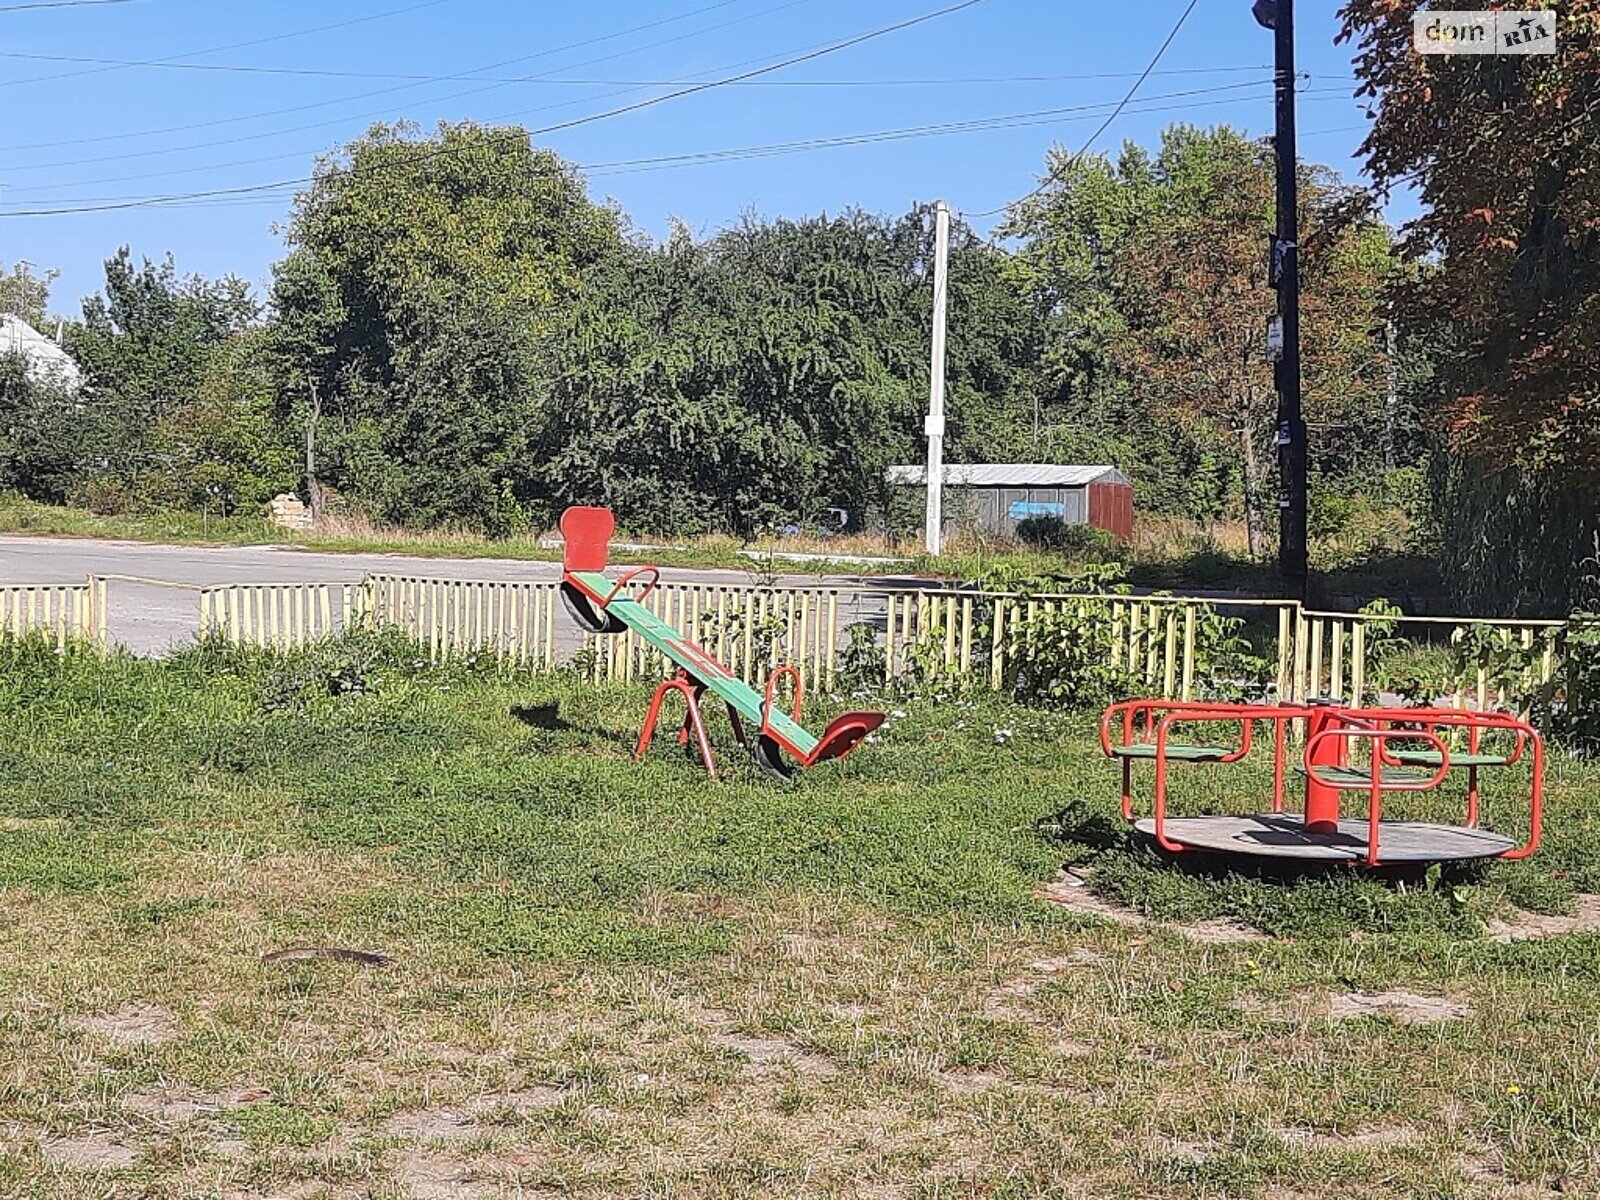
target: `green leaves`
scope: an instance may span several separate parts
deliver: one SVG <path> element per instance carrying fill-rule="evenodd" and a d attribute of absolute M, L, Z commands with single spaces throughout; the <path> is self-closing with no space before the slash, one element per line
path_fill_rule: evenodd
<path fill-rule="evenodd" d="M 550 152 L 534 149 L 524 130 L 443 124 L 434 138 L 418 139 L 404 126 L 380 126 L 319 165 L 316 183 L 298 202 L 289 229 L 290 254 L 275 270 L 274 356 L 284 416 L 300 419 L 311 385 L 326 403 L 320 439 L 329 483 L 381 518 L 428 526 L 461 521 L 500 534 L 527 525 L 539 496 L 534 448 L 544 423 L 543 395 L 553 362 L 540 351 L 563 311 L 622 253 L 622 231 L 616 214 L 589 201 L 574 170 Z"/>

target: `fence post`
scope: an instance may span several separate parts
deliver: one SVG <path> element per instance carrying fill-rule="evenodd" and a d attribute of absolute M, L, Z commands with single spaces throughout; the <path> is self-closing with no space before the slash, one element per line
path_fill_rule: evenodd
<path fill-rule="evenodd" d="M 1193 699 L 1193 691 L 1196 649 L 1196 614 L 1194 604 L 1185 605 L 1183 657 L 1182 689 L 1180 698 L 1186 702 Z"/>
<path fill-rule="evenodd" d="M 1330 667 L 1329 690 L 1331 696 L 1336 699 L 1345 700 L 1344 687 L 1344 621 L 1335 619 L 1331 621 L 1332 641 L 1330 655 Z"/>
<path fill-rule="evenodd" d="M 1004 680 L 1004 664 L 1005 624 L 1008 601 L 1005 597 L 1000 597 L 995 600 L 992 620 L 991 643 L 991 689 L 997 692 L 1002 689 Z"/>
<path fill-rule="evenodd" d="M 1356 620 L 1352 629 L 1351 666 L 1351 701 L 1358 707 L 1362 704 L 1365 687 L 1366 646 L 1365 637 L 1365 620 Z"/>
<path fill-rule="evenodd" d="M 899 598 L 892 593 L 887 597 L 886 614 L 885 655 L 885 684 L 891 683 L 896 676 L 895 661 L 896 631 L 896 612 Z"/>
<path fill-rule="evenodd" d="M 1164 640 L 1161 648 L 1163 657 L 1161 674 L 1162 680 L 1162 698 L 1173 699 L 1177 683 L 1177 613 L 1174 607 L 1168 605 L 1164 620 Z"/>

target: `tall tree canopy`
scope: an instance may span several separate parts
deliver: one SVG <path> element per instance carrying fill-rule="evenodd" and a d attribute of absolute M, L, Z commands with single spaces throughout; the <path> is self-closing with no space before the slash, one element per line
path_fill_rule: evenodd
<path fill-rule="evenodd" d="M 1342 12 L 1344 37 L 1354 42 L 1361 92 L 1375 99 L 1378 113 L 1363 147 L 1369 171 L 1379 187 L 1411 186 L 1422 200 L 1422 213 L 1402 230 L 1401 251 L 1418 266 L 1395 295 L 1412 336 L 1437 346 L 1431 398 L 1447 419 L 1452 460 L 1442 461 L 1441 509 L 1447 563 L 1468 601 L 1558 603 L 1568 596 L 1578 561 L 1600 551 L 1600 517 L 1593 496 L 1600 479 L 1600 174 L 1594 163 L 1600 136 L 1600 0 L 1573 0 L 1560 8 L 1557 54 L 1518 56 L 1420 56 L 1411 50 L 1413 8 L 1379 0 L 1348 0 Z"/>
<path fill-rule="evenodd" d="M 1095 376 L 1116 378 L 1129 400 L 1119 417 L 1128 430 L 1164 428 L 1175 445 L 1169 455 L 1135 453 L 1135 463 L 1167 473 L 1203 467 L 1226 447 L 1255 553 L 1263 551 L 1275 403 L 1265 332 L 1275 304 L 1264 280 L 1267 234 L 1274 225 L 1271 150 L 1225 127 L 1205 130 L 1180 125 L 1166 131 L 1155 157 L 1130 144 L 1118 160 L 1051 158 L 1049 185 L 1022 206 L 1007 231 L 1025 240 L 1018 253 L 1019 271 L 1054 315 L 1053 365 L 1069 387 L 1092 394 Z M 1383 411 L 1387 351 L 1382 333 L 1382 293 L 1390 266 L 1385 227 L 1324 169 L 1302 167 L 1303 335 L 1307 413 L 1319 434 L 1316 453 L 1350 460 L 1372 445 L 1370 419 Z M 1196 515 L 1207 515 L 1210 499 L 1196 492 L 1189 501 Z"/>
<path fill-rule="evenodd" d="M 659 245 L 631 233 L 620 213 L 590 200 L 578 172 L 517 129 L 445 124 L 432 134 L 381 125 L 322 162 L 293 209 L 264 324 L 242 283 L 179 278 L 172 266 L 118 256 L 70 342 L 89 372 L 99 449 L 84 452 L 70 491 L 101 503 L 247 503 L 295 474 L 311 441 L 314 479 L 381 521 L 502 531 L 550 521 L 565 503 L 602 500 L 639 531 L 726 530 L 746 535 L 845 508 L 859 524 L 888 511 L 884 468 L 921 458 L 928 382 L 934 224 L 931 209 L 745 221 L 703 240 L 679 231 Z M 1247 513 L 1260 549 L 1273 410 L 1264 331 L 1272 300 L 1262 278 L 1271 212 L 1270 159 L 1261 145 L 1227 129 L 1174 128 L 1153 154 L 1129 146 L 1117 161 L 1051 159 L 1052 183 L 1015 215 L 1008 243 L 982 239 L 958 219 L 951 240 L 946 450 L 950 461 L 1115 461 L 1137 479 L 1142 509 L 1209 517 Z M 1380 288 L 1390 263 L 1386 229 L 1325 171 L 1304 169 L 1308 405 L 1329 481 L 1354 490 L 1384 447 L 1369 431 L 1384 415 Z M 18 413 L 61 414 L 11 388 Z M 13 476 L 59 481 L 56 466 Z"/>
<path fill-rule="evenodd" d="M 636 521 L 665 528 L 716 528 L 746 533 L 816 516 L 822 507 L 843 506 L 858 520 L 883 503 L 885 467 L 919 456 L 929 368 L 931 222 L 927 210 L 918 210 L 894 220 L 862 213 L 765 223 L 751 219 L 698 245 L 681 232 L 660 249 L 640 251 L 576 308 L 560 336 L 545 458 L 548 493 L 557 501 L 602 500 Z M 1007 414 L 1027 405 L 1035 338 L 1027 309 L 1005 280 L 1003 253 L 959 227 L 953 237 L 949 406 L 958 452 L 983 457 Z"/>
<path fill-rule="evenodd" d="M 72 425 L 79 467 L 74 494 L 104 507 L 179 505 L 225 510 L 258 504 L 294 478 L 283 470 L 284 456 L 270 427 L 271 397 L 269 382 L 249 356 L 233 352 L 238 343 L 259 338 L 259 307 L 244 281 L 230 275 L 218 280 L 179 276 L 171 258 L 136 263 L 127 246 L 106 262 L 105 290 L 84 301 L 82 322 L 70 327 L 67 344 L 86 374 L 85 392 Z"/>
<path fill-rule="evenodd" d="M 320 163 L 312 186 L 298 198 L 288 229 L 289 254 L 276 270 L 273 301 L 278 321 L 276 353 L 288 416 L 299 419 L 314 390 L 322 403 L 331 477 L 383 518 L 427 523 L 459 519 L 502 529 L 520 520 L 534 492 L 530 445 L 540 419 L 535 347 L 592 274 L 622 251 L 622 227 L 616 213 L 590 202 L 576 173 L 553 154 L 533 148 L 524 129 L 443 124 L 434 138 L 420 139 L 407 127 L 381 126 Z"/>
<path fill-rule="evenodd" d="M 32 273 L 27 264 L 17 263 L 9 273 L 0 274 L 0 314 L 16 315 L 37 330 L 43 330 L 47 322 L 50 286 L 59 273 L 48 271 L 42 276 Z"/>
<path fill-rule="evenodd" d="M 1401 295 L 1408 316 L 1454 331 L 1452 353 L 1439 364 L 1443 383 L 1455 393 L 1453 408 L 1460 444 L 1497 462 L 1546 467 L 1600 479 L 1600 177 L 1593 158 L 1600 141 L 1600 0 L 1576 0 L 1562 7 L 1558 54 L 1521 56 L 1422 56 L 1411 51 L 1411 9 L 1381 0 L 1351 0 L 1343 10 L 1344 36 L 1359 43 L 1355 62 L 1362 92 L 1380 103 L 1364 148 L 1369 170 L 1380 188 L 1408 184 L 1418 192 L 1424 211 L 1404 228 L 1401 248 L 1408 257 L 1434 266 L 1413 276 Z"/>

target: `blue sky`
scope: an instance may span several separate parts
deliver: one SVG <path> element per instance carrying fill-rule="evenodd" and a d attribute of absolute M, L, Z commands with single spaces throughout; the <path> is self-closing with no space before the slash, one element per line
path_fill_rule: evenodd
<path fill-rule="evenodd" d="M 326 0 L 247 5 L 210 0 L 136 0 L 83 7 L 0 12 L 0 101 L 12 118 L 0 138 L 0 263 L 60 269 L 52 307 L 75 315 L 81 297 L 100 286 L 102 260 L 123 243 L 152 258 L 172 250 L 181 271 L 267 281 L 292 189 L 172 206 L 33 218 L 3 214 L 292 180 L 308 174 L 315 159 L 381 119 L 408 118 L 427 128 L 442 119 L 548 125 L 674 90 L 670 81 L 721 78 L 942 7 L 951 0 L 648 0 L 614 5 L 477 0 Z M 1093 4 L 1071 0 L 985 0 L 973 7 L 740 86 L 720 88 L 538 139 L 590 171 L 591 195 L 615 198 L 644 232 L 661 237 L 674 217 L 707 235 L 751 211 L 768 217 L 838 211 L 852 204 L 887 213 L 940 197 L 969 214 L 995 208 L 1030 189 L 1052 141 L 1077 149 L 1105 114 L 1049 112 L 1119 99 L 1172 26 L 1186 0 Z M 1269 129 L 1271 37 L 1250 18 L 1248 0 L 1202 0 L 1135 102 L 1095 144 L 1113 150 L 1124 138 L 1150 142 L 1171 121 L 1228 122 L 1256 133 Z M 1352 93 L 1349 47 L 1335 46 L 1337 0 L 1299 0 L 1299 68 L 1310 73 L 1301 107 L 1302 154 L 1358 178 L 1354 154 L 1365 119 Z M 1018 123 L 968 132 L 645 170 L 635 160 L 997 118 Z M 178 61 L 165 67 L 70 60 Z"/>

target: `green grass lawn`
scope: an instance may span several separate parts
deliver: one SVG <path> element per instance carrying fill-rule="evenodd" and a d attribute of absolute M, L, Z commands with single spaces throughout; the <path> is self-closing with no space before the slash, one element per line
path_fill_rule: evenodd
<path fill-rule="evenodd" d="M 729 779 L 714 786 L 664 738 L 645 765 L 629 761 L 646 691 L 424 666 L 403 645 L 344 644 L 281 660 L 207 647 L 157 662 L 0 645 L 0 1195 L 22 1197 L 1061 1197 L 1523 1197 L 1600 1193 L 1600 933 L 1505 941 L 1490 935 L 1525 908 L 1558 914 L 1600 887 L 1599 771 L 1552 756 L 1547 849 L 1528 863 L 1398 887 L 1342 874 L 1295 884 L 1177 872 L 1127 836 L 1116 816 L 1116 774 L 1097 754 L 1089 721 L 983 701 L 903 701 L 873 744 L 786 787 L 765 781 L 716 728 Z M 1181 778 L 1182 808 L 1249 808 L 1262 776 L 1197 768 Z M 1067 863 L 1090 881 L 1110 917 L 1037 898 Z M 387 966 L 320 960 L 262 963 L 263 953 L 306 944 L 382 952 Z M 1510 784 L 1490 789 L 1488 810 L 1514 823 Z"/>

